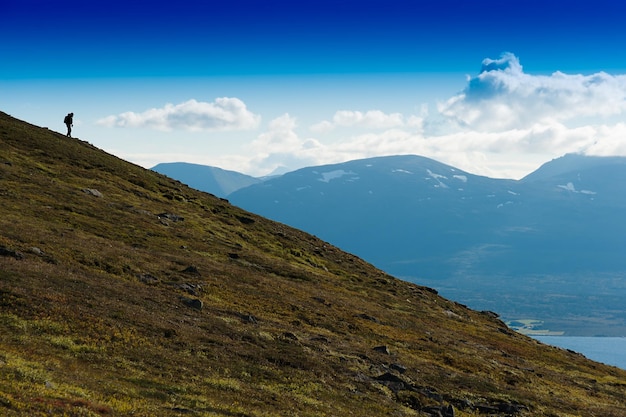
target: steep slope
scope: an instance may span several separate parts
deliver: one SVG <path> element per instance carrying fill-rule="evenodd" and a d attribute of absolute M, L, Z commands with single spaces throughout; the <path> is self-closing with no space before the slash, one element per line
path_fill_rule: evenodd
<path fill-rule="evenodd" d="M 180 162 L 173 163 L 161 163 L 150 169 L 176 179 L 184 183 L 193 188 L 214 194 L 216 196 L 224 198 L 229 194 L 239 189 L 261 182 L 261 180 L 241 173 L 203 165 Z"/>
<path fill-rule="evenodd" d="M 626 372 L 587 360 L 578 354 L 546 346 L 510 330 L 492 313 L 474 311 L 445 299 L 427 288 L 395 279 L 355 257 L 305 233 L 243 211 L 227 202 L 116 158 L 84 142 L 24 123 L 0 113 L 0 414 L 7 416 L 42 416 L 46 415 L 223 416 L 439 416 L 515 415 L 524 416 L 623 416 L 626 412 Z"/>

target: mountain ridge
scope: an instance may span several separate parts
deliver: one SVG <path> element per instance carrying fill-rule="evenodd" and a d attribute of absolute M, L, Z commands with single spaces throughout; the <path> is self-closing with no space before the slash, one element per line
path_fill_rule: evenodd
<path fill-rule="evenodd" d="M 346 416 L 350 415 L 445 416 L 509 415 L 530 416 L 625 415 L 626 371 L 589 361 L 581 355 L 545 345 L 508 329 L 495 313 L 474 311 L 440 296 L 431 289 L 400 280 L 314 236 L 245 211 L 222 200 L 115 157 L 83 141 L 34 126 L 0 113 L 0 332 L 0 413 L 7 416 L 193 415 L 260 416 Z"/>
<path fill-rule="evenodd" d="M 172 162 L 170 163 L 160 163 L 150 169 L 152 170 L 182 181 L 193 188 L 207 192 L 223 198 L 236 190 L 263 181 L 257 178 L 233 171 L 223 169 L 204 165 L 181 162 Z"/>

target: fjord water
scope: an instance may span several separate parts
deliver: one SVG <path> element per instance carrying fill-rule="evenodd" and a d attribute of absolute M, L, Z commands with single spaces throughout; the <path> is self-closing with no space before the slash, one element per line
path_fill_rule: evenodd
<path fill-rule="evenodd" d="M 532 336 L 536 339 L 546 344 L 572 350 L 579 353 L 592 360 L 624 369 L 626 369 L 626 337 L 589 337 L 567 336 Z"/>

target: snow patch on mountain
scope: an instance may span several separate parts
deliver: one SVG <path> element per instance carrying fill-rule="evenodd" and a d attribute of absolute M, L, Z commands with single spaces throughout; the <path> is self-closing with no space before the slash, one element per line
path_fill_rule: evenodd
<path fill-rule="evenodd" d="M 453 178 L 455 178 L 465 183 L 468 181 L 467 176 L 463 175 L 453 175 Z"/>
<path fill-rule="evenodd" d="M 445 183 L 440 180 L 443 179 L 448 179 L 446 176 L 434 173 L 429 169 L 427 169 L 427 172 L 429 176 L 437 181 L 437 183 L 434 188 L 449 188 Z"/>
<path fill-rule="evenodd" d="M 430 177 L 431 177 L 438 180 L 441 178 L 445 179 L 449 179 L 446 176 L 434 173 L 429 169 L 427 169 L 427 171 Z"/>
<path fill-rule="evenodd" d="M 392 170 L 393 173 L 397 173 L 395 172 L 402 173 L 411 174 L 412 176 L 413 172 L 407 170 L 401 169 L 396 169 Z"/>
<path fill-rule="evenodd" d="M 318 179 L 319 181 L 328 183 L 332 180 L 340 178 L 344 176 L 351 175 L 353 176 L 353 180 L 358 178 L 357 174 L 351 171 L 339 170 L 333 170 L 335 171 L 325 172 L 321 173 L 322 178 Z"/>
<path fill-rule="evenodd" d="M 589 190 L 582 190 L 578 191 L 572 182 L 569 182 L 565 185 L 557 185 L 558 187 L 570 192 L 590 195 L 594 195 L 597 193 Z"/>

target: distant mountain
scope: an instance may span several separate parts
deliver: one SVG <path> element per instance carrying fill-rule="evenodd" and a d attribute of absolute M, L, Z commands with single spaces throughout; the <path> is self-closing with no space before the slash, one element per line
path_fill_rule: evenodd
<path fill-rule="evenodd" d="M 254 184 L 261 182 L 263 180 L 237 172 L 209 166 L 180 162 L 173 163 L 162 163 L 151 168 L 152 170 L 180 181 L 196 189 L 208 192 L 222 198 L 239 189 Z"/>
<path fill-rule="evenodd" d="M 509 203 L 514 197 L 509 191 L 516 183 L 511 180 L 495 180 L 470 174 L 427 158 L 412 156 L 398 156 L 367 159 L 326 166 L 305 168 L 231 194 L 229 198 L 232 202 L 267 217 L 298 227 L 360 254 L 376 264 L 388 268 L 391 263 L 423 263 L 427 257 L 435 267 L 434 272 L 441 272 L 441 262 L 446 262 L 450 248 L 464 248 L 468 239 L 474 240 L 476 234 L 485 234 L 487 228 L 483 223 L 498 214 L 498 206 Z"/>
<path fill-rule="evenodd" d="M 374 158 L 303 169 L 237 191 L 228 196 L 231 202 L 253 212 L 304 230 L 360 256 L 386 271 L 408 280 L 433 286 L 448 296 L 476 308 L 494 309 L 511 318 L 540 318 L 559 330 L 583 334 L 626 334 L 626 313 L 609 323 L 608 317 L 626 293 L 626 236 L 626 158 L 614 157 L 606 158 L 568 155 L 550 162 L 520 181 L 488 178 L 474 175 L 427 158 L 409 155 Z"/>
<path fill-rule="evenodd" d="M 602 157 L 598 156 L 588 156 L 577 154 L 569 154 L 553 160 L 544 164 L 539 168 L 522 179 L 522 182 L 548 181 L 560 178 L 564 175 L 569 175 L 573 172 L 578 173 L 584 172 L 610 166 L 618 166 L 626 164 L 626 158 L 617 156 Z"/>

